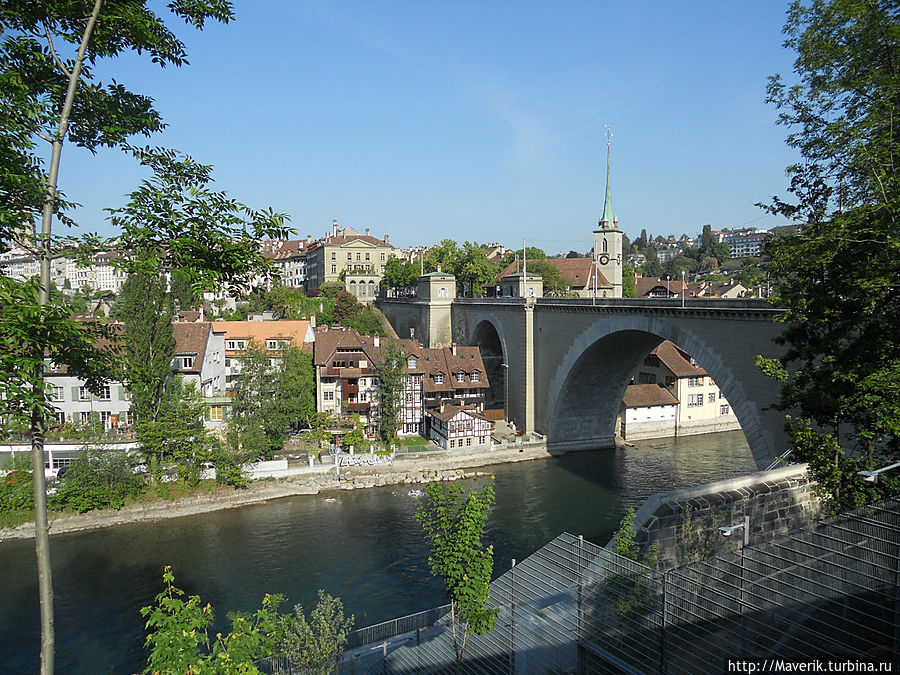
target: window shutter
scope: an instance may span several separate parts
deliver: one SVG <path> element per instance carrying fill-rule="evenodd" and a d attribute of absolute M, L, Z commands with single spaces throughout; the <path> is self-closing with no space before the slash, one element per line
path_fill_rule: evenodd
<path fill-rule="evenodd" d="M 79 388 L 78 386 L 74 386 L 73 388 L 72 386 L 72 400 L 74 401 L 78 401 L 79 399 Z"/>
<path fill-rule="evenodd" d="M 125 395 L 126 391 L 124 385 L 120 385 L 118 388 L 118 400 L 122 401 L 125 400 Z"/>

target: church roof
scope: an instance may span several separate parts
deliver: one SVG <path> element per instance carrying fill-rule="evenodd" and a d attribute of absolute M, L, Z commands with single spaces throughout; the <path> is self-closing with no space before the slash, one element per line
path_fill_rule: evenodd
<path fill-rule="evenodd" d="M 597 231 L 610 228 L 618 228 L 618 221 L 613 208 L 611 195 L 610 162 L 610 149 L 608 143 L 607 150 L 607 168 L 606 187 L 604 205 L 602 214 L 598 223 L 598 227 Z"/>

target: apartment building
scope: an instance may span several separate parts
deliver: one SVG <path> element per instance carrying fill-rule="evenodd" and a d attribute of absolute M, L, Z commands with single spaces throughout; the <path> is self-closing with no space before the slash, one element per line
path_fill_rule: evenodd
<path fill-rule="evenodd" d="M 310 244 L 306 249 L 306 289 L 317 290 L 326 282 L 339 282 L 342 273 L 346 275 L 362 274 L 363 288 L 359 284 L 360 279 L 352 279 L 355 283 L 352 291 L 361 302 L 372 302 L 385 269 L 388 258 L 394 254 L 394 247 L 390 244 L 388 234 L 381 240 L 371 236 L 367 227 L 363 235 L 350 227 L 340 228 L 334 219 L 332 233 L 325 238 Z"/>

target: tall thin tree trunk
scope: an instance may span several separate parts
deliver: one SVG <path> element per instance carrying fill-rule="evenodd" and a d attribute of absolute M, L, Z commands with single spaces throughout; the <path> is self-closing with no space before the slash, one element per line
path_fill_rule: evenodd
<path fill-rule="evenodd" d="M 54 646 L 55 640 L 52 577 L 49 541 L 49 528 L 44 470 L 44 432 L 46 424 L 43 414 L 32 412 L 32 460 L 35 518 L 35 548 L 37 561 L 41 620 L 41 675 L 51 675 L 54 669 Z M 94 7 L 87 23 L 69 79 L 67 91 L 57 131 L 52 143 L 52 151 L 42 212 L 42 221 L 39 245 L 41 287 L 39 295 L 39 304 L 43 307 L 49 304 L 52 219 L 56 204 L 58 177 L 62 144 L 67 132 L 70 115 L 80 77 L 83 60 L 104 0 L 95 0 Z M 38 372 L 35 381 L 36 386 L 43 388 L 43 372 Z"/>

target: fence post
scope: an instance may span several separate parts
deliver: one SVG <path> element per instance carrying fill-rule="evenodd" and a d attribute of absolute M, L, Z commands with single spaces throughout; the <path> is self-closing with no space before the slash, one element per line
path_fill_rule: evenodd
<path fill-rule="evenodd" d="M 667 639 L 666 630 L 667 608 L 667 583 L 668 571 L 663 573 L 661 581 L 662 615 L 660 638 L 660 656 L 659 671 L 661 675 L 665 675 L 667 671 Z"/>
<path fill-rule="evenodd" d="M 515 571 L 516 560 L 512 558 L 512 565 L 510 571 L 510 636 L 509 657 L 508 661 L 509 665 L 509 673 L 513 675 L 516 671 L 515 636 Z"/>
<path fill-rule="evenodd" d="M 575 639 L 576 657 L 576 672 L 580 673 L 584 673 L 584 655 L 581 643 L 584 636 L 584 617 L 583 594 L 584 570 L 583 552 L 584 542 L 583 535 L 579 535 L 577 542 L 577 556 L 576 563 L 577 585 L 576 629 Z"/>

